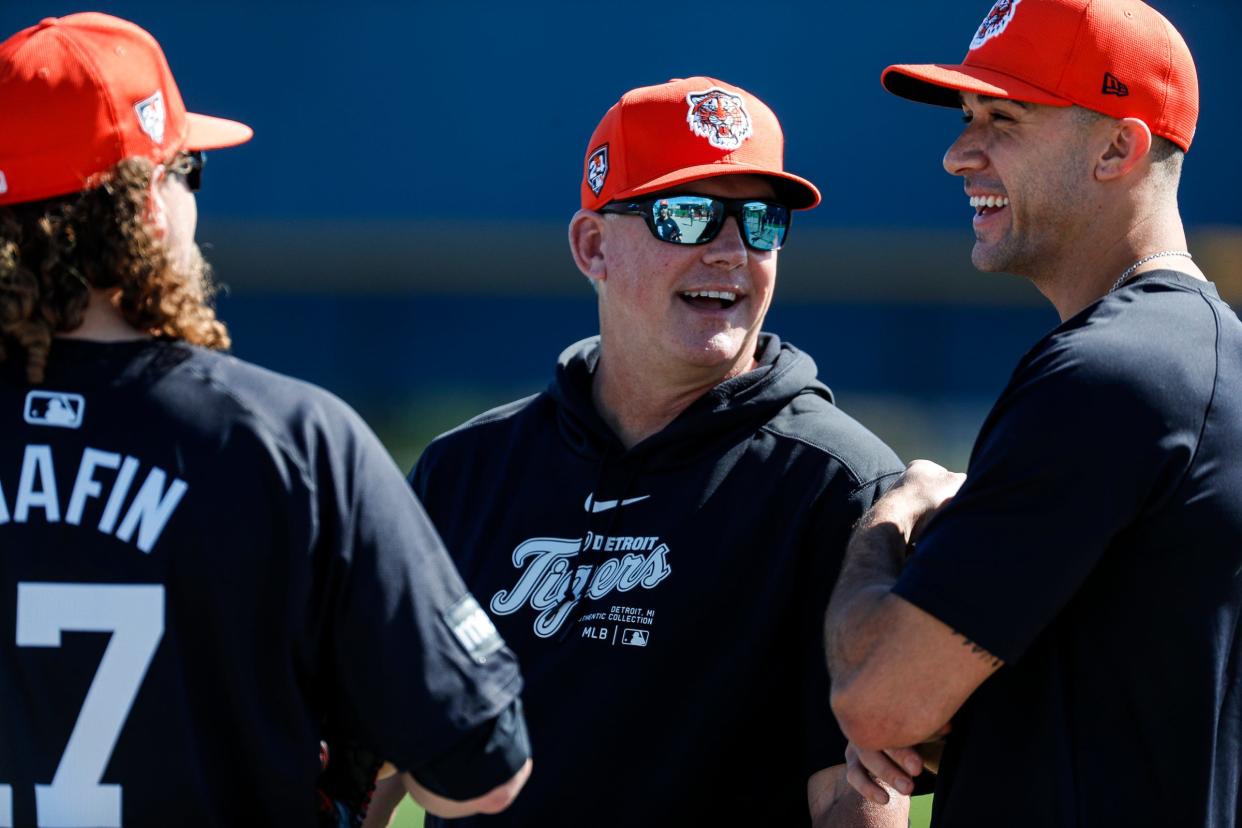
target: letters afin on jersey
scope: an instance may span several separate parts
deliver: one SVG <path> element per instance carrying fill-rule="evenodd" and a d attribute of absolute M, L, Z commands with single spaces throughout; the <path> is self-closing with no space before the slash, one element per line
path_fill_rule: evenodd
<path fill-rule="evenodd" d="M 144 553 L 150 553 L 188 489 L 188 484 L 178 478 L 172 478 L 162 469 L 152 466 L 139 484 L 140 461 L 133 457 L 87 447 L 83 450 L 67 501 L 62 505 L 61 493 L 66 488 L 57 480 L 51 445 L 25 445 L 18 482 L 0 480 L 0 526 L 9 523 L 26 523 L 39 511 L 46 522 L 79 525 L 94 523 L 99 531 L 135 545 Z"/>

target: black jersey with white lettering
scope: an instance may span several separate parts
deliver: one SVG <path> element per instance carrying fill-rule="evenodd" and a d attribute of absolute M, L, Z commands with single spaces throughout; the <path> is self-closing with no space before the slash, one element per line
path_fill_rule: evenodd
<path fill-rule="evenodd" d="M 1242 324 L 1210 284 L 1169 270 L 1144 275 L 1062 324 L 1026 354 L 980 432 L 964 487 L 928 528 L 894 590 L 1006 662 L 955 715 L 936 788 L 933 824 L 949 826 L 1192 826 L 1234 828 L 1242 819 Z"/>
<path fill-rule="evenodd" d="M 522 661 L 527 687 L 524 699 L 536 761 L 528 786 L 506 812 L 461 824 L 603 828 L 643 826 L 810 825 L 806 781 L 813 772 L 842 763 L 845 741 L 831 715 L 822 637 L 823 615 L 851 527 L 902 467 L 882 442 L 835 406 L 810 357 L 770 335 L 762 336 L 757 369 L 719 384 L 661 431 L 626 451 L 591 402 L 591 386 L 600 351 L 595 339 L 565 350 L 548 391 L 482 415 L 431 443 L 410 479 L 468 582 Z"/>
<path fill-rule="evenodd" d="M 520 689 L 515 660 L 463 585 L 420 506 L 377 439 L 346 405 L 321 390 L 217 353 L 159 339 L 113 344 L 57 339 L 43 385 L 27 386 L 12 363 L 3 367 L 0 387 L 0 671 L 0 823 L 24 826 L 313 825 L 320 732 L 325 720 L 402 769 L 415 769 L 452 750 L 462 736 L 505 710 Z"/>

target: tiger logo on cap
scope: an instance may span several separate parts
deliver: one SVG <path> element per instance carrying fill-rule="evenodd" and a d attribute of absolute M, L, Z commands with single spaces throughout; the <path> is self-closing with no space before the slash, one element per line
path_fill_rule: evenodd
<path fill-rule="evenodd" d="M 970 45 L 970 50 L 976 50 L 993 38 L 1003 33 L 1013 18 L 1017 7 L 1021 0 L 998 0 L 992 8 L 981 24 Z"/>
<path fill-rule="evenodd" d="M 705 138 L 715 147 L 726 150 L 736 150 L 752 133 L 752 121 L 741 96 L 713 86 L 705 92 L 687 94 L 688 111 L 687 122 L 695 135 Z"/>

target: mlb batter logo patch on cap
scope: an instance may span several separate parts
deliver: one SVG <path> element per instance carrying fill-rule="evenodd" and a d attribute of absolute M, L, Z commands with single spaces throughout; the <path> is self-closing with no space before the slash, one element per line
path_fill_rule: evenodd
<path fill-rule="evenodd" d="M 587 182 L 593 193 L 598 196 L 603 189 L 609 170 L 609 145 L 605 143 L 590 154 L 587 163 Z"/>
<path fill-rule="evenodd" d="M 31 391 L 26 396 L 24 410 L 24 420 L 31 425 L 70 428 L 76 429 L 80 427 L 83 421 L 85 402 L 84 396 L 74 393 L 50 391 Z"/>
<path fill-rule="evenodd" d="M 980 26 L 970 45 L 970 50 L 976 50 L 993 38 L 1003 33 L 1013 18 L 1017 7 L 1022 0 L 997 0 L 997 1 Z"/>
<path fill-rule="evenodd" d="M 166 109 L 162 91 L 157 90 L 153 95 L 135 104 L 134 108 L 139 120 L 140 127 L 156 144 L 162 144 L 164 139 L 166 119 Z"/>
<path fill-rule="evenodd" d="M 8 189 L 7 179 L 3 171 L 0 171 L 0 194 L 7 193 Z"/>
<path fill-rule="evenodd" d="M 741 97 L 716 86 L 702 92 L 687 95 L 688 111 L 687 122 L 695 135 L 705 138 L 715 147 L 726 150 L 736 150 L 752 133 L 752 122 Z"/>

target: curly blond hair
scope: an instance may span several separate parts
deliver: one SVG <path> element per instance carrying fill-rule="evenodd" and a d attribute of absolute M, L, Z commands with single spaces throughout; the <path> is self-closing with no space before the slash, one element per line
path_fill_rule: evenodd
<path fill-rule="evenodd" d="M 225 325 L 217 319 L 211 302 L 215 292 L 209 267 L 196 248 L 188 266 L 176 267 L 166 245 L 149 222 L 149 188 L 155 165 L 145 158 L 130 158 L 119 163 L 88 190 L 68 196 L 0 208 L 0 364 L 24 354 L 27 380 L 34 385 L 42 382 L 54 334 L 72 331 L 82 324 L 89 299 L 89 288 L 119 289 L 118 307 L 126 321 L 139 331 L 216 349 L 228 349 L 231 343 Z"/>

